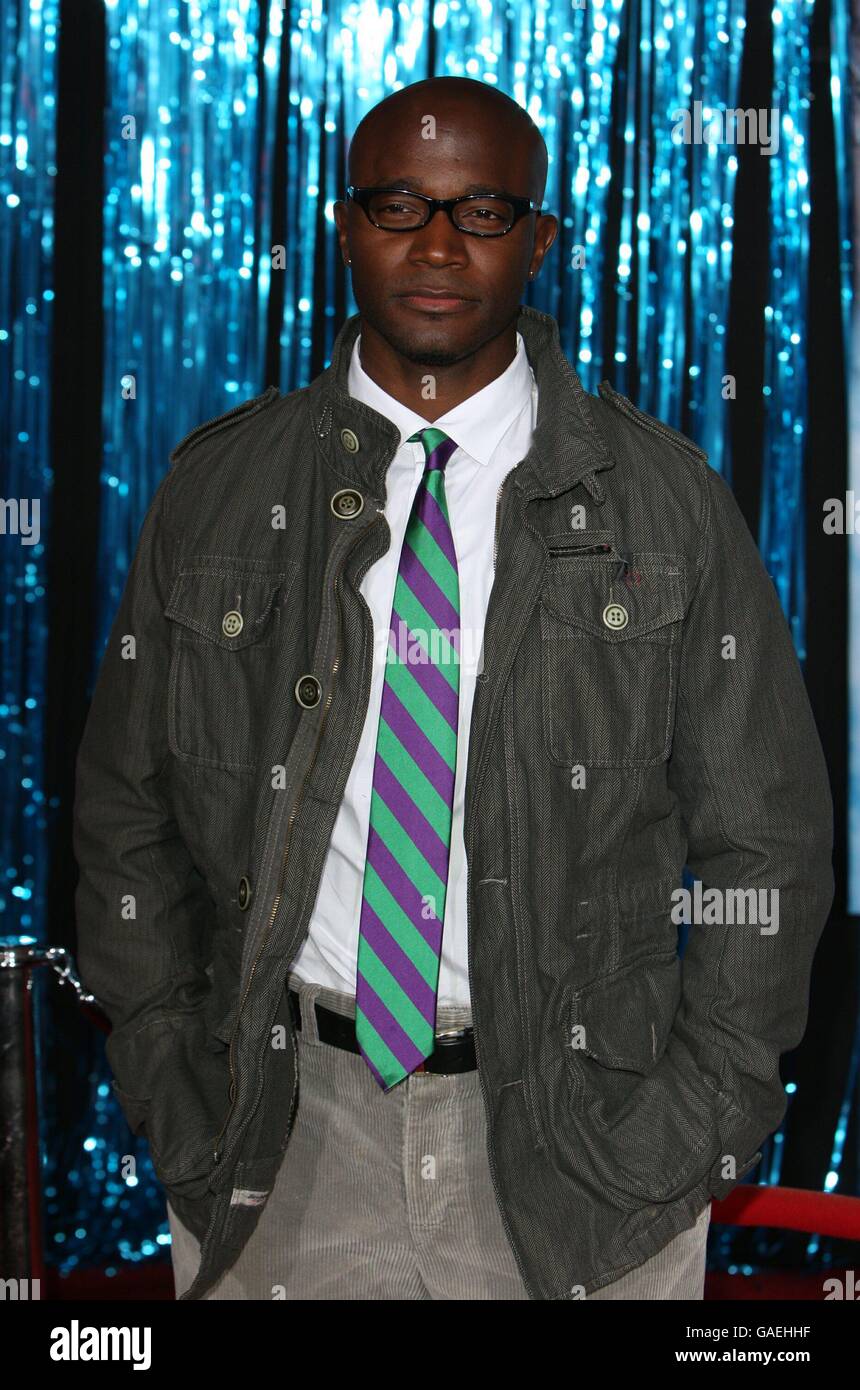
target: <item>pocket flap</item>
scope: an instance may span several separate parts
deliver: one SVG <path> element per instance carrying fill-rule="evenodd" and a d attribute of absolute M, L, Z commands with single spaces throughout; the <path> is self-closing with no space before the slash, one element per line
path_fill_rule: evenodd
<path fill-rule="evenodd" d="M 286 596 L 290 571 L 286 568 L 252 568 L 250 563 L 245 568 L 214 564 L 184 567 L 176 577 L 164 616 L 224 649 L 237 650 L 261 640 L 268 630 L 273 615 Z"/>
<path fill-rule="evenodd" d="M 664 1052 L 681 996 L 681 968 L 677 952 L 672 950 L 636 963 L 573 994 L 569 1014 L 570 1042 L 575 1052 L 582 1052 L 606 1068 L 630 1070 L 647 1076 Z"/>
<path fill-rule="evenodd" d="M 684 619 L 685 567 L 682 557 L 635 554 L 629 557 L 629 568 L 625 579 L 621 560 L 616 556 L 581 556 L 571 553 L 549 564 L 541 599 L 542 607 L 561 622 L 578 628 L 609 643 L 620 643 L 642 637 Z M 612 625 L 612 615 L 606 615 L 610 604 L 621 610 L 622 626 Z M 545 640 L 551 640 L 552 632 L 544 621 L 541 632 Z"/>

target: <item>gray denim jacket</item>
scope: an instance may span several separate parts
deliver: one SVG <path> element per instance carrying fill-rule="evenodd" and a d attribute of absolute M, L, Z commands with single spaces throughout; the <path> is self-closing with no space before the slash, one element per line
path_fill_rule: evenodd
<path fill-rule="evenodd" d="M 778 1059 L 804 1035 L 812 958 L 832 901 L 832 803 L 821 746 L 778 595 L 730 490 L 692 441 L 639 410 L 604 381 L 592 397 L 561 351 L 555 319 L 523 305 L 517 320 L 541 393 L 532 448 L 504 482 L 497 505 L 495 572 L 470 732 L 465 805 L 472 1008 L 492 1176 L 506 1230 L 531 1299 L 567 1299 L 598 1289 L 648 1258 L 749 1171 L 786 1110 Z M 288 1146 L 299 1095 L 295 1034 L 284 987 L 287 970 L 306 937 L 330 837 L 368 706 L 373 628 L 358 582 L 392 541 L 384 514 L 386 470 L 400 442 L 396 426 L 346 390 L 357 314 L 338 333 L 330 366 L 306 388 L 282 396 L 276 388 L 197 428 L 178 445 L 148 511 L 104 658 L 78 757 L 75 811 L 79 968 L 114 1024 L 107 1046 L 117 1095 L 133 1131 L 145 1135 L 170 1203 L 203 1244 L 200 1271 L 186 1298 L 198 1299 L 235 1260 L 255 1226 Z M 685 862 L 711 906 L 679 957 L 676 899 Z"/>

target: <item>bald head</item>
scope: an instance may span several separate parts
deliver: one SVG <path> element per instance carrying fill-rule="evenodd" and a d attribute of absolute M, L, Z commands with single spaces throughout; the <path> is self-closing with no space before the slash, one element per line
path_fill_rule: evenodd
<path fill-rule="evenodd" d="M 359 186 L 368 180 L 367 170 L 374 165 L 389 141 L 394 130 L 408 128 L 420 130 L 423 138 L 428 141 L 439 138 L 441 124 L 449 149 L 460 135 L 464 159 L 473 151 L 476 138 L 514 157 L 511 162 L 524 171 L 525 186 L 513 190 L 538 202 L 543 201 L 548 165 L 547 148 L 539 129 L 525 110 L 512 98 L 497 88 L 469 78 L 442 76 L 419 81 L 390 94 L 370 110 L 358 124 L 349 147 L 348 162 L 348 182 Z"/>

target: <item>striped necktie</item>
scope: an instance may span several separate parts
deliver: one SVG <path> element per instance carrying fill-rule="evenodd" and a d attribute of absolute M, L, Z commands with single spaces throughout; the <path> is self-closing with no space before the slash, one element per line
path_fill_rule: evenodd
<path fill-rule="evenodd" d="M 357 957 L 356 1032 L 359 1048 L 379 1085 L 387 1091 L 422 1064 L 435 1048 L 436 1001 L 447 886 L 458 731 L 460 640 L 459 579 L 445 492 L 444 468 L 458 444 L 432 426 L 409 437 L 425 450 L 425 469 L 415 495 L 404 538 L 395 588 L 377 739 Z"/>

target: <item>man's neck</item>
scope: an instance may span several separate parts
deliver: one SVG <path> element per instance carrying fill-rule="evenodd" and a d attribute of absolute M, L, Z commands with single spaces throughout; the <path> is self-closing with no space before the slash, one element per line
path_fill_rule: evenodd
<path fill-rule="evenodd" d="M 402 404 L 432 423 L 481 390 L 505 371 L 516 354 L 516 327 L 515 322 L 475 352 L 453 363 L 441 365 L 430 362 L 418 362 L 405 358 L 371 327 L 361 320 L 359 359 L 363 371 L 382 389 Z M 425 394 L 428 376 L 433 378 L 434 394 L 429 400 Z"/>

